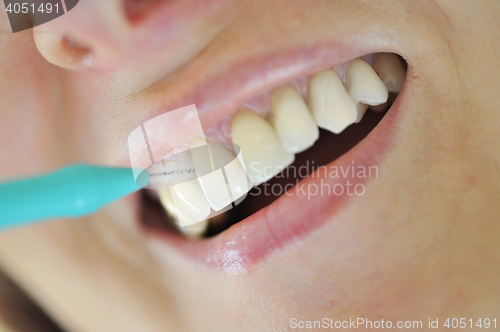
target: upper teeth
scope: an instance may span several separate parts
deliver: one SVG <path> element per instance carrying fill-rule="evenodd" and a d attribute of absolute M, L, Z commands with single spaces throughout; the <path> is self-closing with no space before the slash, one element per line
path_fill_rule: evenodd
<path fill-rule="evenodd" d="M 319 137 L 319 130 L 306 105 L 303 99 L 293 87 L 289 86 L 284 86 L 273 91 L 271 98 L 271 104 L 270 119 L 282 144 L 284 149 L 291 153 L 299 153 L 311 147 Z"/>
<path fill-rule="evenodd" d="M 247 174 L 254 185 L 257 185 L 270 179 L 294 162 L 295 157 L 293 153 L 288 152 L 283 148 L 279 138 L 271 124 L 255 113 L 247 109 L 238 112 L 234 115 L 231 125 L 231 131 L 232 141 L 241 148 L 244 162 L 246 168 Z"/>
<path fill-rule="evenodd" d="M 176 185 L 170 186 L 171 193 L 181 227 L 196 223 L 204 220 L 208 218 L 211 212 L 210 207 L 205 195 L 196 179 L 188 181 Z"/>
<path fill-rule="evenodd" d="M 191 144 L 191 153 L 198 181 L 206 197 L 211 208 L 215 211 L 220 211 L 247 193 L 249 189 L 249 185 L 244 170 L 234 155 L 220 144 L 199 138 Z"/>
<path fill-rule="evenodd" d="M 406 75 L 406 71 L 403 65 L 398 56 L 392 53 L 380 53 L 375 56 L 374 61 L 374 69 L 378 74 L 380 78 L 385 84 L 389 92 L 395 93 L 399 93 L 401 91 Z"/>
<path fill-rule="evenodd" d="M 231 199 L 227 190 L 221 190 L 221 184 L 225 184 L 224 176 L 221 169 L 216 170 L 211 159 L 210 154 L 206 140 L 201 138 L 199 138 L 191 143 L 191 153 L 198 182 L 207 199 L 210 206 L 214 211 L 219 211 L 226 206 L 231 203 Z M 232 155 L 229 160 L 236 159 Z"/>
<path fill-rule="evenodd" d="M 211 142 L 202 138 L 198 138 L 190 143 L 190 150 L 179 155 L 189 154 L 190 158 L 186 157 L 168 158 L 171 163 L 182 161 L 182 166 L 194 169 L 193 178 L 188 181 L 178 183 L 184 179 L 179 177 L 175 183 L 169 183 L 169 187 L 160 189 L 159 194 L 160 200 L 166 210 L 174 219 L 182 232 L 192 237 L 199 236 L 205 232 L 207 224 L 203 227 L 194 227 L 193 225 L 215 216 L 231 207 L 231 203 L 243 197 L 251 188 L 244 171 L 236 156 L 220 144 L 215 142 Z"/>
<path fill-rule="evenodd" d="M 376 106 L 385 103 L 388 97 L 388 91 L 385 85 L 370 65 L 363 60 L 359 58 L 350 62 L 348 66 L 346 85 L 345 87 L 355 104 L 358 105 L 358 116 L 356 120 L 356 123 L 361 120 L 368 107 L 367 105 Z"/>
<path fill-rule="evenodd" d="M 178 211 L 178 207 L 175 205 L 170 189 L 167 187 L 158 190 L 160 201 L 167 213 L 172 218 L 177 221 L 179 218 Z M 203 235 L 208 227 L 208 219 L 203 220 L 203 221 L 184 226 L 185 227 L 180 228 L 180 225 L 178 225 L 183 234 L 189 237 L 195 238 Z"/>
<path fill-rule="evenodd" d="M 210 143 L 211 157 L 214 163 L 215 168 L 219 168 L 223 166 L 225 175 L 229 189 L 229 193 L 231 197 L 231 202 L 237 201 L 245 196 L 250 189 L 251 185 L 239 160 L 242 158 L 242 154 L 238 147 L 234 145 L 234 151 L 238 154 L 236 159 L 233 154 L 219 143 Z"/>
<path fill-rule="evenodd" d="M 233 116 L 231 123 L 231 137 L 236 149 L 237 157 L 221 145 L 199 138 L 192 142 L 190 148 L 193 166 L 196 172 L 196 179 L 170 186 L 170 190 L 160 190 L 160 199 L 167 211 L 177 216 L 181 226 L 189 225 L 205 220 L 205 224 L 198 227 L 182 228 L 183 233 L 190 235 L 200 235 L 207 229 L 206 219 L 217 211 L 222 212 L 235 201 L 244 197 L 253 185 L 258 185 L 268 180 L 294 162 L 295 154 L 303 151 L 312 146 L 319 136 L 318 126 L 334 133 L 339 134 L 350 125 L 361 120 L 369 105 L 374 106 L 384 104 L 388 98 L 388 90 L 396 92 L 401 90 L 405 72 L 396 55 L 375 56 L 376 68 L 382 80 L 370 65 L 360 58 L 353 60 L 348 64 L 345 88 L 336 72 L 332 70 L 326 70 L 312 76 L 309 83 L 309 108 L 297 91 L 289 85 L 274 90 L 271 95 L 269 122 L 256 113 L 248 109 L 242 109 Z"/>
<path fill-rule="evenodd" d="M 316 121 L 319 127 L 323 128 L 337 134 L 340 133 L 347 127 L 355 122 L 357 118 L 357 112 L 355 104 L 346 91 L 338 75 L 332 70 L 326 70 L 313 76 L 310 81 L 309 105 Z"/>

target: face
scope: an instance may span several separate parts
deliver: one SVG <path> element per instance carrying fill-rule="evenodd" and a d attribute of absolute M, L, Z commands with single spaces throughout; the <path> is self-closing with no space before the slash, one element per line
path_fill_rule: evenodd
<path fill-rule="evenodd" d="M 0 265 L 67 331 L 235 331 L 284 331 L 294 328 L 294 322 L 330 319 L 334 322 L 364 317 L 373 321 L 422 321 L 425 329 L 429 319 L 443 321 L 455 317 L 494 319 L 500 302 L 498 237 L 500 144 L 497 127 L 500 120 L 497 96 L 500 85 L 500 8 L 495 1 L 313 1 L 118 1 L 83 0 L 71 12 L 30 32 L 1 35 L 0 124 L 1 178 L 23 177 L 77 162 L 115 166 L 130 166 L 127 138 L 138 125 L 172 110 L 195 103 L 207 138 L 224 142 L 237 140 L 243 151 L 248 150 L 248 122 L 260 128 L 272 102 L 270 92 L 289 83 L 313 106 L 313 78 L 322 83 L 319 74 L 333 67 L 349 88 L 348 64 L 361 57 L 374 67 L 377 58 L 369 55 L 384 52 L 400 54 L 408 66 L 403 88 L 385 115 L 368 111 L 361 123 L 352 125 L 338 136 L 323 130 L 314 148 L 294 158 L 316 160 L 330 169 L 353 166 L 377 169 L 373 176 L 311 176 L 267 206 L 255 208 L 256 213 L 211 237 L 193 240 L 156 225 L 167 215 L 156 216 L 154 191 L 141 192 L 115 202 L 91 216 L 77 220 L 57 220 L 0 234 Z M 322 184 L 339 185 L 346 190 L 341 195 L 313 194 L 311 189 Z M 244 105 L 259 114 L 260 120 L 238 110 Z M 347 181 L 360 187 L 356 194 L 347 194 Z M 10 31 L 6 15 L 1 13 L 2 30 Z M 282 163 L 296 155 L 282 150 Z M 306 140 L 299 129 L 293 127 L 300 143 Z"/>

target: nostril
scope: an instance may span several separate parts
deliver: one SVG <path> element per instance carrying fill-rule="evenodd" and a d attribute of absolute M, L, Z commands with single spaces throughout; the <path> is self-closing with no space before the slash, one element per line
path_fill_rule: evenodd
<path fill-rule="evenodd" d="M 126 16 L 128 20 L 132 23 L 137 23 L 141 21 L 151 12 L 155 9 L 162 3 L 167 0 L 124 0 L 123 5 L 123 9 Z"/>
<path fill-rule="evenodd" d="M 93 53 L 91 48 L 76 41 L 74 39 L 63 33 L 55 31 L 45 31 L 38 27 L 36 27 L 33 34 L 36 45 L 41 55 L 49 62 L 57 66 L 68 69 L 76 69 L 90 66 Z"/>
<path fill-rule="evenodd" d="M 77 43 L 76 41 L 69 37 L 63 37 L 61 42 L 62 46 L 62 51 L 66 56 L 67 60 L 76 67 L 83 66 L 90 66 L 92 57 L 92 52 L 90 48 L 81 44 Z"/>
<path fill-rule="evenodd" d="M 115 68 L 130 60 L 137 47 L 137 40 L 144 44 L 149 36 L 140 35 L 141 29 L 134 30 L 130 22 L 125 15 L 123 9 L 124 0 L 89 1 L 80 1 L 77 10 L 73 10 L 59 19 L 36 27 L 34 31 L 35 44 L 44 58 L 53 64 L 68 69 L 85 69 L 91 66 L 97 68 Z"/>

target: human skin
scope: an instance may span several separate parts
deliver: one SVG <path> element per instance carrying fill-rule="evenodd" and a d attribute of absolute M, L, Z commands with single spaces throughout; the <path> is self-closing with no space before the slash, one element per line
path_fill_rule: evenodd
<path fill-rule="evenodd" d="M 229 274 L 222 269 L 200 266 L 163 241 L 145 235 L 136 220 L 137 201 L 135 196 L 117 202 L 85 219 L 55 221 L 0 234 L 0 265 L 67 331 L 289 331 L 289 319 L 319 320 L 325 317 L 340 321 L 364 317 L 371 320 L 410 321 L 453 318 L 496 318 L 500 304 L 499 192 L 500 172 L 499 102 L 497 98 L 500 87 L 500 4 L 495 1 L 238 1 L 213 0 L 208 12 L 203 1 L 165 2 L 131 26 L 119 11 L 119 1 L 82 0 L 70 13 L 31 32 L 1 35 L 0 76 L 0 177 L 5 178 L 35 174 L 70 163 L 80 162 L 127 166 L 127 136 L 142 120 L 154 117 L 149 107 L 162 95 L 162 105 L 181 106 L 191 100 L 188 91 L 202 91 L 211 80 L 223 87 L 227 68 L 251 67 L 255 58 L 267 63 L 269 76 L 248 76 L 258 89 L 242 84 L 232 91 L 235 108 L 257 91 L 276 86 L 310 70 L 310 74 L 323 69 L 322 64 L 300 65 L 328 53 L 338 65 L 352 59 L 343 57 L 354 39 L 366 53 L 395 52 L 408 62 L 408 74 L 384 154 L 378 159 L 379 177 L 366 182 L 366 194 L 351 199 L 339 209 L 324 217 L 325 221 L 296 241 L 290 241 L 262 259 L 248 264 L 242 272 Z M 85 55 L 87 46 L 94 56 L 89 66 L 79 62 L 83 57 L 68 58 L 68 51 L 49 39 L 59 35 L 70 35 L 84 48 L 76 53 Z M 205 96 L 199 110 L 206 124 L 219 116 L 215 96 Z M 314 49 L 307 58 L 281 60 L 288 49 Z M 9 31 L 6 15 L 1 13 L 2 31 Z M 87 13 L 98 13 L 90 24 Z"/>

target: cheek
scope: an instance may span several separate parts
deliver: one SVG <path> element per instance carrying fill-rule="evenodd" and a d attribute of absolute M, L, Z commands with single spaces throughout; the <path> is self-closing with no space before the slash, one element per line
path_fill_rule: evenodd
<path fill-rule="evenodd" d="M 54 166 L 58 158 L 55 121 L 58 116 L 58 105 L 57 101 L 58 87 L 50 68 L 38 53 L 29 34 L 16 34 L 12 35 L 5 35 L 2 45 L 0 46 L 1 62 L 8 65 L 0 67 L 0 110 L 0 155 L 9 156 L 9 158 L 0 158 L 0 175 L 10 177 L 29 174 L 49 169 Z"/>
<path fill-rule="evenodd" d="M 426 259 L 419 252 L 419 240 L 412 239 L 412 228 L 390 226 L 391 221 L 384 222 L 380 214 L 369 216 L 349 212 L 350 218 L 339 217 L 334 222 L 328 223 L 305 241 L 286 248 L 249 273 L 244 288 L 247 293 L 248 305 L 254 315 L 265 320 L 269 319 L 269 311 L 276 314 L 269 323 L 278 326 L 288 326 L 290 319 L 315 320 L 325 317 L 341 320 L 361 314 L 376 317 L 381 307 L 387 312 L 387 319 L 397 316 L 406 300 L 405 295 L 411 294 L 417 298 L 420 294 L 412 294 L 412 289 L 429 289 L 421 279 L 423 266 L 415 263 Z M 441 282 L 438 276 L 426 271 L 428 279 Z M 388 207 L 381 201 L 377 206 Z M 433 294 L 427 294 L 431 299 Z"/>
<path fill-rule="evenodd" d="M 135 212 L 137 208 L 138 200 L 138 195 L 132 195 L 117 201 L 107 206 L 96 214 L 87 218 L 86 222 L 93 237 L 103 244 L 104 251 L 114 253 L 117 259 L 127 263 L 132 266 L 140 265 L 141 271 L 144 275 L 151 276 L 155 274 L 151 269 L 155 267 L 151 263 L 151 256 L 142 233 L 139 228 L 139 224 L 135 221 Z M 75 229 L 75 233 L 79 230 Z"/>
<path fill-rule="evenodd" d="M 124 102 L 130 94 L 126 80 L 121 79 L 112 81 L 100 79 L 94 75 L 86 73 L 66 71 L 62 74 L 57 76 L 58 100 L 57 117 L 52 119 L 56 128 L 58 148 L 62 156 L 66 157 L 64 163 L 72 163 L 76 160 L 80 162 L 129 167 L 130 165 L 128 158 L 124 160 L 123 156 L 128 154 L 128 145 L 125 139 L 130 133 L 130 128 L 137 126 L 137 118 L 142 116 L 144 110 L 139 109 L 132 103 Z"/>

